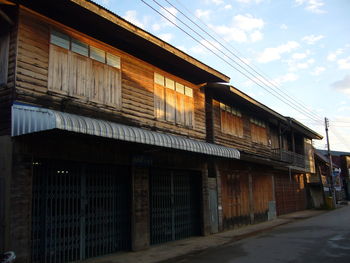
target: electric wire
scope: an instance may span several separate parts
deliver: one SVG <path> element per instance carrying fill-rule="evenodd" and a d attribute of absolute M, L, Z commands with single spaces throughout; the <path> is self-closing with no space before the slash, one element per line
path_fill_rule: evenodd
<path fill-rule="evenodd" d="M 288 97 L 305 110 L 310 111 L 310 110 L 306 105 L 301 102 L 297 100 L 287 93 L 281 89 L 277 83 L 273 83 L 276 82 L 268 79 L 272 79 L 270 77 L 266 75 L 263 71 L 256 66 L 253 67 L 247 63 L 242 59 L 225 46 L 218 41 L 210 34 L 180 10 L 175 6 L 167 0 L 164 0 L 169 4 L 185 17 L 198 28 L 212 39 L 232 55 L 239 60 L 239 61 L 252 70 L 257 74 L 265 81 L 270 84 L 283 94 Z M 180 1 L 176 0 L 175 1 L 183 7 L 187 12 L 193 16 L 199 21 L 217 37 L 221 39 L 223 41 L 235 51 L 243 57 L 245 57 L 236 49 L 227 41 L 213 30 L 203 21 L 199 18 L 194 15 L 190 10 L 183 5 L 182 5 Z M 322 120 L 322 119 L 319 115 L 312 112 L 309 112 L 318 119 Z M 256 69 L 253 68 L 255 67 Z"/>
<path fill-rule="evenodd" d="M 143 0 L 140 0 L 145 4 L 160 15 L 165 19 L 183 32 L 209 51 L 222 60 L 237 71 L 249 79 L 279 100 L 283 102 L 299 112 L 313 120 L 319 121 L 307 111 L 300 109 L 296 109 L 294 103 L 287 99 L 283 97 L 279 94 L 277 95 L 273 93 L 268 89 L 259 83 L 254 79 L 253 79 L 241 70 L 236 67 L 231 63 L 224 58 L 219 55 L 210 48 L 209 48 L 200 41 L 185 30 L 172 21 L 167 17 L 157 10 L 152 6 Z M 186 24 L 180 20 L 173 14 L 163 6 L 155 0 L 153 0 L 158 6 L 164 10 L 178 21 L 184 25 L 197 35 L 204 40 L 214 48 L 236 64 L 238 63 L 232 59 L 200 35 L 194 30 Z M 247 72 L 255 77 L 252 73 L 243 68 Z M 243 67 L 238 64 L 241 68 Z M 266 85 L 266 83 L 263 84 Z"/>

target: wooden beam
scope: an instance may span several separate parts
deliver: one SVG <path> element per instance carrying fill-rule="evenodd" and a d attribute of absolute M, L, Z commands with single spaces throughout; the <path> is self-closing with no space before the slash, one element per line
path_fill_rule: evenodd
<path fill-rule="evenodd" d="M 16 4 L 10 1 L 6 0 L 0 0 L 0 4 L 7 5 L 16 5 Z"/>
<path fill-rule="evenodd" d="M 0 9 L 0 16 L 4 18 L 4 20 L 5 20 L 11 25 L 15 24 L 14 23 L 10 17 L 3 11 Z"/>

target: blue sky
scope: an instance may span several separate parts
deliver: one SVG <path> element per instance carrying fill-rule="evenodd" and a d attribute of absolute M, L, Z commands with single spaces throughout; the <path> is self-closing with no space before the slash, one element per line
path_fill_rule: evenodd
<path fill-rule="evenodd" d="M 221 72 L 231 77 L 231 84 L 261 102 L 282 114 L 293 117 L 325 136 L 323 118 L 327 116 L 330 120 L 330 143 L 332 150 L 350 151 L 350 0 L 344 0 L 167 0 L 143 0 L 178 25 L 185 29 L 202 44 L 198 43 L 146 5 L 140 0 L 101 0 L 95 1 L 117 14 Z M 220 44 L 216 43 L 187 20 L 179 11 L 184 13 L 218 40 Z M 272 95 L 267 90 L 276 88 L 289 101 L 289 105 Z M 245 76 L 206 49 L 203 45 L 213 50 L 231 64 L 246 74 L 249 78 Z M 179 22 L 176 17 L 203 35 L 207 40 L 202 39 Z M 316 147 L 324 149 L 326 142 L 322 140 L 314 143 Z M 258 75 L 251 68 L 264 75 L 265 81 Z M 157 2 L 166 9 L 161 9 Z M 237 66 L 235 61 L 243 67 Z M 232 53 L 241 59 L 234 57 Z M 291 97 L 294 101 L 290 102 Z"/>

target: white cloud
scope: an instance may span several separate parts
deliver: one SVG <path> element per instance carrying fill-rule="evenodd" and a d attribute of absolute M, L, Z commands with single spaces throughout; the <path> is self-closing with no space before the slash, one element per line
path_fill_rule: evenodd
<path fill-rule="evenodd" d="M 224 4 L 224 1 L 222 0 L 206 0 L 205 2 L 208 4 L 212 4 L 219 5 Z"/>
<path fill-rule="evenodd" d="M 318 66 L 314 68 L 314 70 L 309 74 L 316 76 L 320 75 L 320 74 L 326 70 L 326 68 L 324 67 Z"/>
<path fill-rule="evenodd" d="M 207 20 L 209 19 L 211 14 L 211 10 L 207 10 L 197 9 L 195 11 L 195 16 L 199 18 L 203 18 Z"/>
<path fill-rule="evenodd" d="M 123 17 L 123 18 L 132 23 L 141 28 L 144 28 L 145 27 L 144 23 L 143 23 L 138 19 L 137 14 L 138 16 L 137 11 L 133 10 L 128 10 Z"/>
<path fill-rule="evenodd" d="M 280 24 L 280 29 L 285 30 L 289 29 L 288 28 L 286 24 L 282 24 L 281 26 Z"/>
<path fill-rule="evenodd" d="M 257 3 L 257 4 L 263 1 L 264 0 L 236 0 L 237 2 L 245 4 L 249 4 L 253 2 Z"/>
<path fill-rule="evenodd" d="M 324 38 L 324 36 L 322 35 L 309 35 L 304 37 L 303 36 L 302 41 L 303 41 L 310 45 L 312 45 L 316 43 L 318 41 Z"/>
<path fill-rule="evenodd" d="M 350 96 L 350 74 L 347 74 L 343 79 L 335 82 L 331 84 L 332 87 L 341 92 Z"/>
<path fill-rule="evenodd" d="M 263 38 L 263 34 L 259 31 L 264 27 L 265 22 L 262 19 L 256 18 L 249 14 L 241 15 L 241 14 L 235 16 L 232 21 L 231 25 L 221 25 L 217 26 L 211 25 L 209 26 L 219 34 L 223 36 L 226 41 L 247 42 L 249 39 L 252 43 L 260 40 Z"/>
<path fill-rule="evenodd" d="M 262 53 L 258 55 L 257 61 L 261 63 L 265 63 L 276 60 L 280 59 L 282 54 L 291 52 L 293 50 L 299 47 L 300 46 L 298 42 L 294 41 L 288 41 L 287 43 L 276 47 L 269 48 L 265 48 L 265 49 Z"/>
<path fill-rule="evenodd" d="M 160 34 L 158 37 L 164 41 L 167 42 L 171 41 L 173 39 L 173 35 L 170 33 L 163 33 L 165 34 Z"/>
<path fill-rule="evenodd" d="M 338 55 L 342 54 L 344 50 L 340 48 L 335 51 L 328 54 L 327 59 L 329 61 L 335 61 Z"/>
<path fill-rule="evenodd" d="M 224 6 L 224 9 L 228 10 L 232 9 L 232 5 L 230 4 L 228 4 Z"/>
<path fill-rule="evenodd" d="M 341 106 L 343 107 L 339 107 L 337 110 L 337 112 L 350 112 L 350 106 Z"/>
<path fill-rule="evenodd" d="M 255 18 L 251 15 L 249 14 L 245 14 L 247 15 L 236 15 L 234 18 L 235 23 L 237 26 L 239 28 L 246 31 L 250 31 L 256 29 L 261 29 L 264 25 L 264 21 L 261 19 Z"/>
<path fill-rule="evenodd" d="M 340 58 L 337 62 L 339 70 L 340 69 L 350 69 L 350 55 L 349 57 L 341 59 Z"/>
<path fill-rule="evenodd" d="M 273 81 L 279 84 L 281 84 L 287 82 L 291 82 L 295 81 L 300 77 L 297 74 L 293 73 L 287 73 L 287 74 L 280 76 L 274 79 Z"/>
<path fill-rule="evenodd" d="M 291 72 L 309 68 L 314 62 L 315 64 L 315 59 L 311 58 L 307 59 L 307 58 L 311 53 L 311 51 L 309 50 L 304 51 L 306 52 L 300 53 L 293 53 L 290 58 L 291 59 L 286 60 L 287 63 L 289 67 L 288 70 Z"/>
<path fill-rule="evenodd" d="M 184 52 L 188 52 L 186 47 L 181 45 L 182 46 L 177 46 L 175 47 L 182 51 Z"/>
<path fill-rule="evenodd" d="M 300 60 L 306 58 L 310 53 L 310 51 L 308 50 L 304 53 L 294 53 L 292 54 L 292 58 L 296 60 Z"/>
<path fill-rule="evenodd" d="M 263 34 L 259 31 L 254 31 L 254 32 L 250 34 L 250 38 L 252 42 L 255 42 L 263 39 Z"/>
<path fill-rule="evenodd" d="M 297 5 L 304 5 L 306 10 L 316 14 L 319 14 L 326 13 L 326 11 L 322 9 L 321 8 L 325 5 L 323 1 L 321 0 L 295 0 L 295 1 Z"/>
<path fill-rule="evenodd" d="M 225 26 L 227 25 L 222 25 L 220 26 L 210 26 L 215 32 L 223 36 L 226 41 L 232 41 L 241 42 L 239 43 L 248 41 L 247 40 L 247 36 L 246 33 L 242 30 L 235 27 Z"/>
<path fill-rule="evenodd" d="M 152 30 L 157 31 L 161 29 L 161 25 L 158 23 L 154 23 L 152 26 Z"/>

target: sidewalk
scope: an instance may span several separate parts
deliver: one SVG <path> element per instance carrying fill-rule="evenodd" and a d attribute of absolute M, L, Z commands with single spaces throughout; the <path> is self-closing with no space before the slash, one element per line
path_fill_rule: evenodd
<path fill-rule="evenodd" d="M 87 260 L 82 262 L 87 263 L 151 263 L 160 262 L 184 256 L 190 254 L 198 253 L 206 249 L 219 246 L 254 235 L 260 232 L 266 231 L 281 225 L 286 224 L 298 219 L 304 219 L 316 216 L 327 212 L 327 210 L 305 210 L 281 216 L 275 220 L 248 226 L 211 235 L 207 236 L 194 237 L 183 240 L 176 241 L 154 246 L 146 250 L 135 252 L 124 252 Z"/>

